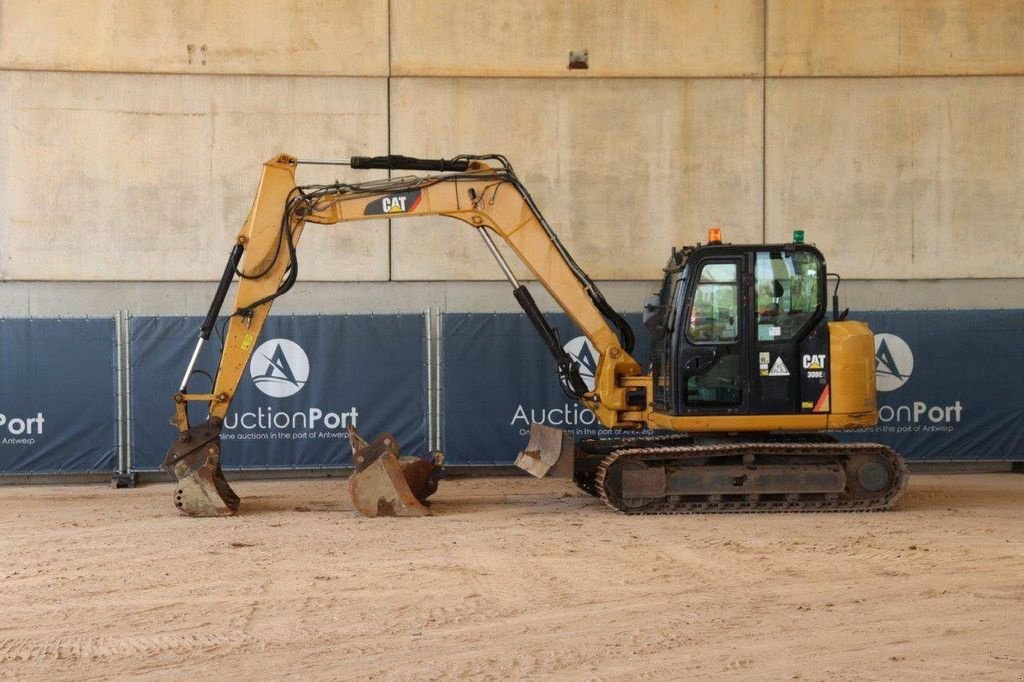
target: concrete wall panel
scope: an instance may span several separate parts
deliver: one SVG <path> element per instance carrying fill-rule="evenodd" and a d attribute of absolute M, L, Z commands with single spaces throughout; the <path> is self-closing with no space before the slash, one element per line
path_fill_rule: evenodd
<path fill-rule="evenodd" d="M 729 0 L 723 3 L 704 0 L 611 0 L 593 3 L 570 0 L 531 0 L 467 4 L 458 0 L 392 0 L 393 75 L 487 76 L 628 77 L 750 76 L 762 74 L 763 52 L 763 0 Z M 568 70 L 570 50 L 589 50 L 589 70 Z"/>
<path fill-rule="evenodd" d="M 15 69 L 180 73 L 333 75 L 386 76 L 388 68 L 388 0 L 262 0 L 256 3 L 238 0 L 6 0 L 0 6 L 0 67 Z"/>
<path fill-rule="evenodd" d="M 1011 74 L 1024 74 L 1024 3 L 1019 0 L 768 0 L 767 43 L 767 71 L 770 76 L 861 76 Z"/>
<path fill-rule="evenodd" d="M 395 153 L 429 156 L 495 152 L 506 154 L 544 213 L 581 265 L 597 279 L 648 279 L 658 276 L 672 246 L 703 239 L 707 225 L 723 225 L 731 239 L 761 239 L 761 131 L 760 80 L 502 80 L 429 78 L 392 80 L 392 148 Z M 393 276 L 397 279 L 494 279 L 502 276 L 477 234 L 461 223 L 444 219 L 393 221 Z"/>
<path fill-rule="evenodd" d="M 1024 194 L 1021 190 L 1024 162 L 1024 77 L 976 78 L 781 80 L 768 84 L 766 160 L 768 240 L 787 240 L 793 228 L 802 228 L 828 255 L 833 267 L 847 277 L 873 279 L 1024 277 Z"/>
<path fill-rule="evenodd" d="M 386 79 L 302 78 L 88 74 L 19 71 L 0 73 L 4 96 L 0 119 L 0 171 L 6 180 L 0 193 L 0 276 L 15 279 L 193 280 L 218 278 L 229 248 L 252 203 L 264 161 L 282 151 L 301 157 L 335 158 L 380 152 L 387 148 Z M 301 270 L 303 279 L 377 280 L 388 278 L 388 239 L 386 222 L 336 227 L 310 227 L 299 250 L 308 255 Z M 299 183 L 380 177 L 379 172 L 348 175 L 345 168 L 299 167 Z"/>

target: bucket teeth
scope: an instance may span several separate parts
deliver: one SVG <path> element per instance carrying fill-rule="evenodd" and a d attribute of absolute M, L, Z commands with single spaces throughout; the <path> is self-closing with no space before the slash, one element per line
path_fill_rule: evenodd
<path fill-rule="evenodd" d="M 386 516 L 397 516 L 404 517 L 429 515 L 430 511 L 425 504 L 426 499 L 437 490 L 442 471 L 444 458 L 441 452 L 433 452 L 430 460 L 417 457 L 405 457 L 400 455 L 400 448 L 393 435 L 385 432 L 371 442 L 365 441 L 351 425 L 348 432 L 353 449 L 354 471 L 349 480 L 349 492 L 354 507 L 362 514 L 369 517 Z"/>
<path fill-rule="evenodd" d="M 234 514 L 239 507 L 240 499 L 230 486 L 224 476 L 220 461 L 221 446 L 218 425 L 209 422 L 205 422 L 186 431 L 186 438 L 179 437 L 169 451 L 163 467 L 165 471 L 173 474 L 177 481 L 173 496 L 175 506 L 182 514 L 198 517 L 225 516 Z"/>

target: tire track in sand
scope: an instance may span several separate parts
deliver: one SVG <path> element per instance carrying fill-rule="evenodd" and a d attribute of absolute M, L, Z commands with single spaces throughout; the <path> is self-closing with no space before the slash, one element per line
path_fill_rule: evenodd
<path fill-rule="evenodd" d="M 56 637 L 39 639 L 17 638 L 0 639 L 0 663 L 28 662 L 40 659 L 72 660 L 77 659 L 101 659 L 156 654 L 175 651 L 191 651 L 246 643 L 250 639 L 241 635 L 234 635 L 187 633 L 170 633 L 159 635 L 134 635 L 123 637 Z"/>

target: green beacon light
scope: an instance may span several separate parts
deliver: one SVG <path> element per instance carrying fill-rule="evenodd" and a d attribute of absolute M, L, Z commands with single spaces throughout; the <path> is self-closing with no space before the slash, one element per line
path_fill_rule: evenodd
<path fill-rule="evenodd" d="M 800 244 L 804 243 L 804 230 L 793 230 L 793 243 Z"/>

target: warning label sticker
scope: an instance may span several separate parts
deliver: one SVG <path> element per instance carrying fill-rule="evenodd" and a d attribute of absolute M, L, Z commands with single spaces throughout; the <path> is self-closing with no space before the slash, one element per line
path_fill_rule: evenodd
<path fill-rule="evenodd" d="M 776 360 L 769 373 L 769 376 L 790 376 L 790 373 L 781 356 L 779 356 Z"/>

